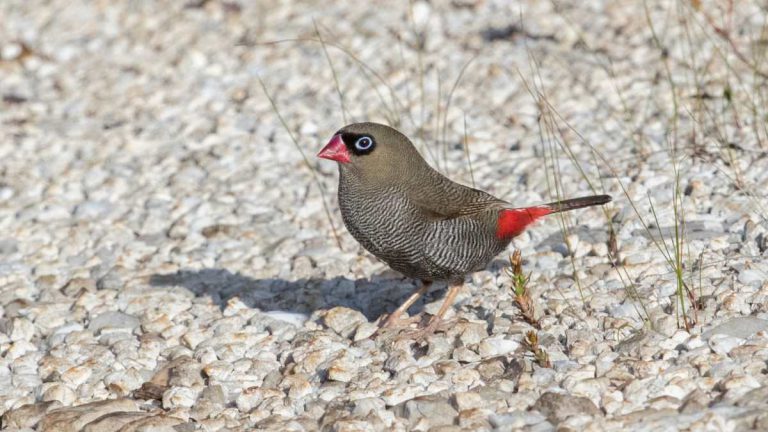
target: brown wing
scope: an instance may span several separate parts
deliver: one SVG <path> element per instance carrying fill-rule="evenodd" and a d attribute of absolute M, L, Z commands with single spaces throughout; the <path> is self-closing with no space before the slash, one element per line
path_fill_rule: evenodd
<path fill-rule="evenodd" d="M 434 220 L 451 219 L 478 214 L 492 207 L 502 207 L 510 205 L 505 201 L 501 200 L 483 191 L 459 184 L 443 176 L 433 169 L 423 185 L 415 184 L 411 185 L 408 195 L 409 200 L 428 218 Z"/>

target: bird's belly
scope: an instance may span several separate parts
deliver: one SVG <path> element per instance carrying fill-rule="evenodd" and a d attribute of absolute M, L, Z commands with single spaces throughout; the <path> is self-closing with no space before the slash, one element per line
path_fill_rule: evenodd
<path fill-rule="evenodd" d="M 425 223 L 414 216 L 404 204 L 390 201 L 386 204 L 379 202 L 366 202 L 356 201 L 356 205 L 352 207 L 341 205 L 342 215 L 345 225 L 354 238 L 368 251 L 379 259 L 385 262 L 395 270 L 413 278 L 426 278 L 427 274 L 420 270 L 422 243 L 423 234 L 425 230 Z"/>
<path fill-rule="evenodd" d="M 345 217 L 344 221 L 347 228 L 356 240 L 367 250 L 378 258 L 386 262 L 411 262 L 417 259 L 420 240 L 420 230 L 412 223 L 395 221 L 384 218 L 371 217 L 367 218 Z"/>

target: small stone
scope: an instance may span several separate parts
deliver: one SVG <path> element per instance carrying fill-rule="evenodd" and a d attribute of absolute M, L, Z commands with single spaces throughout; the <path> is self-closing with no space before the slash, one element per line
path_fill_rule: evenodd
<path fill-rule="evenodd" d="M 15 360 L 31 352 L 37 351 L 37 346 L 32 343 L 25 340 L 18 340 L 18 341 L 11 343 L 9 348 L 5 353 L 5 357 L 10 360 Z"/>
<path fill-rule="evenodd" d="M 67 386 L 59 383 L 55 383 L 48 387 L 45 391 L 42 396 L 42 401 L 58 401 L 61 405 L 65 406 L 69 406 L 75 401 L 76 397 L 75 393 L 72 389 Z"/>
<path fill-rule="evenodd" d="M 467 347 L 462 346 L 457 348 L 453 351 L 452 358 L 458 361 L 466 363 L 472 363 L 480 361 L 481 357 L 475 352 Z"/>
<path fill-rule="evenodd" d="M 492 426 L 501 430 L 516 430 L 525 428 L 527 426 L 536 425 L 544 423 L 548 423 L 546 417 L 542 414 L 536 411 L 522 411 L 518 410 L 513 412 L 500 415 L 490 415 L 490 422 Z"/>
<path fill-rule="evenodd" d="M 121 289 L 124 285 L 121 274 L 114 269 L 108 272 L 97 281 L 97 288 L 101 290 L 113 290 L 117 291 Z"/>
<path fill-rule="evenodd" d="M 353 364 L 347 356 L 340 357 L 332 362 L 327 371 L 328 375 L 328 379 L 341 382 L 351 382 L 356 377 L 358 368 Z"/>
<path fill-rule="evenodd" d="M 466 325 L 459 338 L 462 343 L 466 346 L 473 345 L 478 343 L 488 337 L 486 329 L 486 324 L 473 323 Z"/>
<path fill-rule="evenodd" d="M 679 409 L 680 413 L 685 414 L 690 414 L 700 412 L 708 407 L 712 399 L 705 392 L 700 389 L 697 389 L 690 392 L 683 400 L 683 402 Z"/>
<path fill-rule="evenodd" d="M 181 338 L 181 342 L 187 347 L 191 349 L 195 349 L 200 343 L 208 339 L 207 334 L 202 331 L 195 329 L 187 330 Z"/>
<path fill-rule="evenodd" d="M 434 316 L 439 312 L 442 305 L 442 300 L 438 300 L 425 304 L 422 311 L 428 314 Z M 454 318 L 456 314 L 456 312 L 453 308 L 449 308 L 443 317 L 443 321 L 448 321 Z"/>
<path fill-rule="evenodd" d="M 313 135 L 318 133 L 318 127 L 314 122 L 310 121 L 306 121 L 301 125 L 300 129 L 300 133 L 303 135 Z"/>
<path fill-rule="evenodd" d="M 744 339 L 719 333 L 711 336 L 708 341 L 709 346 L 716 354 L 726 355 L 731 352 L 732 349 L 744 343 Z"/>
<path fill-rule="evenodd" d="M 97 289 L 95 280 L 88 278 L 73 278 L 62 288 L 61 292 L 66 296 L 75 297 L 79 295 L 84 292 L 95 292 Z"/>
<path fill-rule="evenodd" d="M 656 331 L 661 335 L 668 337 L 672 336 L 676 333 L 678 329 L 676 320 L 674 316 L 665 314 L 661 314 L 653 320 Z M 647 345 L 645 346 L 648 347 L 652 350 L 657 350 L 658 348 L 656 346 L 650 347 Z"/>
<path fill-rule="evenodd" d="M 442 359 L 450 355 L 454 347 L 452 338 L 450 341 L 447 337 L 441 337 L 441 335 L 435 335 L 428 339 L 428 347 L 427 356 L 432 359 Z"/>
<path fill-rule="evenodd" d="M 451 378 L 451 382 L 456 386 L 456 389 L 468 388 L 476 386 L 481 384 L 480 379 L 479 373 L 475 370 L 470 368 L 461 368 L 452 374 Z"/>
<path fill-rule="evenodd" d="M 747 407 L 753 407 L 758 408 L 765 407 L 768 403 L 768 386 L 760 386 L 760 387 L 752 389 L 742 395 L 736 402 L 736 406 Z"/>
<path fill-rule="evenodd" d="M 386 390 L 381 394 L 387 406 L 394 406 L 400 404 L 413 398 L 421 391 L 421 388 L 417 386 L 399 386 Z"/>
<path fill-rule="evenodd" d="M 432 6 L 428 2 L 424 1 L 415 1 L 412 6 L 413 21 L 417 28 L 422 28 L 428 24 L 431 14 L 432 10 Z"/>
<path fill-rule="evenodd" d="M 207 401 L 217 407 L 224 407 L 227 401 L 226 400 L 223 387 L 220 385 L 213 385 L 205 388 L 202 392 L 198 401 Z"/>
<path fill-rule="evenodd" d="M 188 387 L 174 386 L 164 392 L 162 398 L 163 408 L 168 409 L 172 409 L 181 407 L 184 408 L 191 408 L 197 400 L 198 392 Z"/>
<path fill-rule="evenodd" d="M 456 404 L 456 408 L 461 411 L 478 408 L 483 408 L 486 404 L 481 395 L 477 393 L 471 392 L 459 392 L 454 395 L 454 397 Z"/>
<path fill-rule="evenodd" d="M 115 412 L 100 417 L 89 423 L 82 429 L 82 432 L 104 432 L 125 431 L 129 429 L 125 427 L 127 425 L 138 420 L 148 417 L 151 414 L 144 412 Z"/>
<path fill-rule="evenodd" d="M 140 388 L 142 384 L 143 378 L 142 374 L 134 367 L 127 369 L 113 372 L 104 377 L 103 381 L 109 391 L 113 392 L 120 396 L 126 396 L 131 392 Z"/>
<path fill-rule="evenodd" d="M 0 59 L 6 61 L 12 61 L 17 59 L 23 54 L 24 50 L 21 44 L 13 42 L 8 43 L 4 43 L 0 49 Z"/>
<path fill-rule="evenodd" d="M 746 285 L 752 285 L 756 287 L 760 287 L 768 279 L 768 275 L 759 270 L 751 269 L 746 269 L 739 272 L 738 278 L 740 282 Z"/>
<path fill-rule="evenodd" d="M 132 396 L 136 399 L 151 400 L 162 400 L 163 393 L 167 387 L 152 383 L 153 382 L 146 382 L 141 385 L 141 387 L 134 392 Z"/>
<path fill-rule="evenodd" d="M 375 334 L 379 328 L 375 323 L 365 322 L 359 325 L 355 331 L 353 340 L 356 342 L 369 338 Z"/>
<path fill-rule="evenodd" d="M 715 335 L 725 335 L 745 339 L 760 331 L 768 331 L 768 320 L 758 318 L 749 316 L 743 317 L 736 317 L 718 325 L 717 326 L 702 333 L 702 338 L 706 340 Z"/>
<path fill-rule="evenodd" d="M 519 379 L 525 369 L 525 362 L 521 359 L 512 359 L 506 366 L 503 378 L 515 382 Z"/>
<path fill-rule="evenodd" d="M 114 412 L 125 411 L 138 411 L 138 407 L 134 401 L 126 399 L 116 399 L 93 402 L 73 407 L 59 408 L 48 412 L 39 424 L 38 430 L 42 432 L 76 432 L 81 430 L 84 426 L 100 417 Z"/>
<path fill-rule="evenodd" d="M 106 201 L 84 201 L 75 207 L 74 215 L 75 219 L 84 220 L 94 220 L 102 218 L 109 214 L 113 208 L 112 204 Z"/>
<path fill-rule="evenodd" d="M 281 382 L 281 386 L 288 389 L 288 396 L 293 399 L 299 399 L 305 397 L 313 391 L 313 386 L 309 381 L 307 376 L 303 374 L 294 374 L 285 377 Z"/>
<path fill-rule="evenodd" d="M 298 256 L 293 259 L 292 264 L 291 272 L 292 276 L 301 279 L 301 278 L 308 279 L 312 277 L 314 271 L 315 265 L 314 261 L 310 257 L 306 256 Z"/>
<path fill-rule="evenodd" d="M 142 432 L 146 431 L 169 432 L 173 431 L 175 432 L 178 430 L 174 427 L 186 422 L 179 418 L 160 414 L 162 415 L 144 416 L 140 417 L 124 425 L 119 431 L 122 432 Z"/>
<path fill-rule="evenodd" d="M 13 388 L 22 389 L 26 388 L 30 389 L 34 388 L 41 384 L 41 377 L 36 374 L 30 373 L 20 373 L 14 375 L 11 380 Z M 20 403 L 28 403 L 27 401 L 23 401 Z"/>
<path fill-rule="evenodd" d="M 107 328 L 129 329 L 132 330 L 140 325 L 140 320 L 137 318 L 131 315 L 116 311 L 109 311 L 101 314 L 92 319 L 87 327 L 96 334 L 101 330 Z"/>
<path fill-rule="evenodd" d="M 34 335 L 35 330 L 33 325 L 27 318 L 13 318 L 7 327 L 4 331 L 7 334 L 11 341 L 18 341 L 22 340 L 26 341 L 30 341 Z"/>
<path fill-rule="evenodd" d="M 302 327 L 309 318 L 306 314 L 289 312 L 281 311 L 271 311 L 261 314 L 281 322 L 287 323 L 296 327 Z"/>
<path fill-rule="evenodd" d="M 412 425 L 417 423 L 422 419 L 426 420 L 429 427 L 445 425 L 452 425 L 458 413 L 453 407 L 447 399 L 435 396 L 423 396 L 407 401 L 404 405 L 404 417 L 408 419 Z"/>
<path fill-rule="evenodd" d="M 469 429 L 474 430 L 488 430 L 492 428 L 488 417 L 493 414 L 493 410 L 478 408 L 464 410 L 459 412 L 458 419 L 458 425 L 465 430 Z"/>
<path fill-rule="evenodd" d="M 134 396 L 138 399 L 147 399 L 162 400 L 164 393 L 171 384 L 170 382 L 173 377 L 175 385 L 191 384 L 189 386 L 202 386 L 202 377 L 199 376 L 199 369 L 196 376 L 194 370 L 199 367 L 199 364 L 188 356 L 183 355 L 175 358 L 158 369 L 156 373 L 152 376 L 151 380 L 142 384 L 141 388 L 134 392 Z M 186 367 L 183 365 L 190 363 L 192 364 Z M 178 371 L 174 370 L 178 367 Z"/>
<path fill-rule="evenodd" d="M 243 390 L 237 398 L 236 403 L 237 407 L 240 412 L 247 413 L 251 412 L 264 398 L 264 393 L 260 388 L 256 387 L 251 387 Z"/>
<path fill-rule="evenodd" d="M 516 351 L 520 346 L 519 342 L 501 337 L 493 337 L 482 340 L 478 346 L 478 354 L 483 358 L 493 357 L 508 354 Z"/>
<path fill-rule="evenodd" d="M 12 238 L 0 238 L 0 255 L 9 255 L 14 253 L 18 251 L 18 241 Z M 2 194 L 2 188 L 0 188 L 0 201 L 3 201 L 1 196 Z"/>
<path fill-rule="evenodd" d="M 61 374 L 61 381 L 70 385 L 75 388 L 84 383 L 90 378 L 93 372 L 93 368 L 89 366 L 76 366 L 71 368 L 70 368 Z"/>
<path fill-rule="evenodd" d="M 483 361 L 478 365 L 477 370 L 481 376 L 484 381 L 489 382 L 501 377 L 505 371 L 505 359 L 502 357 L 493 357 L 495 358 L 490 358 Z"/>
<path fill-rule="evenodd" d="M 701 336 L 697 335 L 692 335 L 684 344 L 685 349 L 689 351 L 705 346 L 707 343 Z"/>
<path fill-rule="evenodd" d="M 31 428 L 36 426 L 46 413 L 54 409 L 61 407 L 61 403 L 57 401 L 47 401 L 31 404 L 27 404 L 5 412 L 2 417 L 2 424 L 4 428 Z"/>
<path fill-rule="evenodd" d="M 171 366 L 168 371 L 168 386 L 195 387 L 203 386 L 204 382 L 201 372 L 201 364 L 188 356 L 184 355 L 174 359 Z"/>
<path fill-rule="evenodd" d="M 145 333 L 160 333 L 174 324 L 166 314 L 162 314 L 151 321 L 142 323 L 142 328 Z"/>
<path fill-rule="evenodd" d="M 541 412 L 552 424 L 557 424 L 572 416 L 581 415 L 595 416 L 602 415 L 600 411 L 591 400 L 585 397 L 575 396 L 550 392 L 546 392 L 539 397 L 532 407 L 532 409 Z"/>
<path fill-rule="evenodd" d="M 754 376 L 740 375 L 733 375 L 721 381 L 718 386 L 727 391 L 726 398 L 731 399 L 737 397 L 739 398 L 753 390 L 761 387 L 760 382 Z"/>
<path fill-rule="evenodd" d="M 231 362 L 228 362 L 219 360 L 210 363 L 206 365 L 202 368 L 202 372 L 209 378 L 218 382 L 228 381 L 233 372 L 233 368 Z"/>
<path fill-rule="evenodd" d="M 385 404 L 382 399 L 373 397 L 368 397 L 370 398 L 365 398 L 354 401 L 354 406 L 352 414 L 358 417 L 364 417 L 372 413 L 377 413 L 385 410 Z"/>
<path fill-rule="evenodd" d="M 377 430 L 382 430 L 376 428 L 377 424 L 376 423 L 377 418 L 372 419 L 360 420 L 344 419 L 338 420 L 333 422 L 333 429 L 328 429 L 337 432 L 373 432 Z M 259 426 L 264 427 L 260 423 Z"/>
<path fill-rule="evenodd" d="M 645 251 L 639 251 L 626 256 L 623 260 L 625 265 L 631 266 L 636 265 L 647 263 L 652 260 L 652 256 L 651 252 Z"/>
<path fill-rule="evenodd" d="M 51 346 L 55 346 L 63 343 L 69 333 L 82 331 L 84 327 L 78 323 L 68 323 L 55 328 L 51 334 L 48 339 L 48 344 Z"/>
<path fill-rule="evenodd" d="M 546 388 L 556 380 L 557 372 L 549 368 L 539 368 L 534 370 L 532 378 L 536 385 L 540 388 Z M 590 378 L 576 382 L 578 383 L 572 388 L 567 388 L 575 393 L 581 394 L 583 395 L 588 393 L 594 387 L 591 385 L 587 385 L 587 383 L 592 383 Z M 587 388 L 578 388 L 582 385 Z"/>
<path fill-rule="evenodd" d="M 326 312 L 323 318 L 325 325 L 344 338 L 352 335 L 358 325 L 359 325 L 368 321 L 361 312 L 343 307 L 335 307 Z"/>

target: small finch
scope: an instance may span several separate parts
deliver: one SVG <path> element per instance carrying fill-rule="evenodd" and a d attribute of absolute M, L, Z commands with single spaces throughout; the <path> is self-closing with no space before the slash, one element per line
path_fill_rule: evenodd
<path fill-rule="evenodd" d="M 598 195 L 571 199 L 529 207 L 516 207 L 485 192 L 455 183 L 429 166 L 406 136 L 389 126 L 373 123 L 356 123 L 341 128 L 317 156 L 338 162 L 340 176 L 338 194 L 340 209 L 345 225 L 351 234 L 365 249 L 403 275 L 423 281 L 420 288 L 388 316 L 382 327 L 392 327 L 401 315 L 426 292 L 433 281 L 445 281 L 450 285 L 444 302 L 423 330 L 423 335 L 433 332 L 457 295 L 466 275 L 482 269 L 531 223 L 546 215 L 611 202 L 610 195 Z"/>

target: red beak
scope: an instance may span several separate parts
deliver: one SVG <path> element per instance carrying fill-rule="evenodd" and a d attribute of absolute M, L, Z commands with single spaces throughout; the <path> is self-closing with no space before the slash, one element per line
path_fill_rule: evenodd
<path fill-rule="evenodd" d="M 325 147 L 318 153 L 318 157 L 336 161 L 342 163 L 349 163 L 351 160 L 350 155 L 340 134 L 335 134 Z"/>

